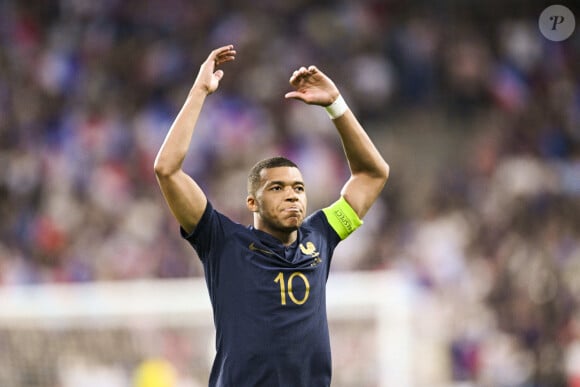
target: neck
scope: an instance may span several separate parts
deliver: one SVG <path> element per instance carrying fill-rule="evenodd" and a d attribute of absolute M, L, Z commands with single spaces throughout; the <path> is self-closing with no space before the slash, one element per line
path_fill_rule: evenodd
<path fill-rule="evenodd" d="M 271 235 L 280 241 L 283 245 L 288 246 L 295 242 L 297 238 L 298 232 L 296 229 L 292 230 L 287 230 L 270 227 L 262 222 L 254 220 L 254 228 L 258 230 L 262 231 Z"/>
<path fill-rule="evenodd" d="M 297 231 L 295 230 L 288 233 L 286 232 L 275 232 L 263 230 L 263 231 L 267 232 L 281 241 L 284 246 L 288 246 L 295 242 L 297 238 Z"/>

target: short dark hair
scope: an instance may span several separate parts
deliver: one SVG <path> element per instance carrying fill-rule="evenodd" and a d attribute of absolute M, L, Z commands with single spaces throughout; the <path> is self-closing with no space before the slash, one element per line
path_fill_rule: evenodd
<path fill-rule="evenodd" d="M 266 169 L 280 167 L 293 167 L 299 169 L 297 165 L 292 161 L 282 156 L 276 156 L 274 157 L 268 158 L 260 161 L 253 166 L 250 171 L 248 177 L 247 183 L 247 187 L 248 193 L 254 195 L 259 186 L 260 182 L 260 174 L 263 169 Z"/>

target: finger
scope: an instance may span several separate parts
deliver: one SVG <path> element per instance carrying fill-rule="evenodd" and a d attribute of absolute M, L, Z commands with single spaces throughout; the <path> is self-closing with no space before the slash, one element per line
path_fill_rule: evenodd
<path fill-rule="evenodd" d="M 292 74 L 289 80 L 289 82 L 292 86 L 295 83 L 299 74 L 298 70 L 295 70 Z"/>
<path fill-rule="evenodd" d="M 212 53 L 216 57 L 234 49 L 234 46 L 230 44 L 230 45 L 223 46 L 213 50 Z"/>
<path fill-rule="evenodd" d="M 303 66 L 299 68 L 297 76 L 298 78 L 302 78 L 307 75 L 308 69 L 307 71 L 306 67 Z"/>
<path fill-rule="evenodd" d="M 235 56 L 237 52 L 232 48 L 233 49 L 231 49 L 218 53 L 216 57 L 220 59 L 224 59 L 231 58 L 235 57 Z"/>
<path fill-rule="evenodd" d="M 294 85 L 297 82 L 302 78 L 303 78 L 308 75 L 308 70 L 304 65 L 297 70 L 294 71 L 290 79 L 290 84 Z"/>
<path fill-rule="evenodd" d="M 217 65 L 225 62 L 230 61 L 235 59 L 236 52 L 233 45 L 226 45 L 213 50 L 210 54 L 209 59 L 213 61 L 215 65 Z"/>
<path fill-rule="evenodd" d="M 214 63 L 216 66 L 227 62 L 235 60 L 235 51 L 232 55 L 229 54 L 225 56 L 222 56 L 215 58 Z"/>
<path fill-rule="evenodd" d="M 290 91 L 285 94 L 285 98 L 288 99 L 298 99 L 304 101 L 304 99 L 302 93 L 295 91 Z"/>

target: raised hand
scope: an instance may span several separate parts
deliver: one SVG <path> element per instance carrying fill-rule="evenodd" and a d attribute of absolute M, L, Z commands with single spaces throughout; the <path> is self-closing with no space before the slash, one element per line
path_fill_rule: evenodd
<path fill-rule="evenodd" d="M 216 67 L 224 63 L 235 60 L 236 52 L 233 45 L 227 45 L 213 50 L 202 64 L 196 79 L 192 88 L 198 88 L 209 94 L 213 93 L 218 88 L 220 80 L 224 77 L 224 71 L 220 69 L 216 70 Z"/>
<path fill-rule="evenodd" d="M 300 100 L 308 104 L 324 106 L 330 105 L 339 95 L 339 91 L 331 79 L 327 76 L 315 66 L 312 65 L 307 68 L 303 67 L 293 72 L 289 82 L 296 90 L 285 94 L 285 98 L 291 98 Z"/>

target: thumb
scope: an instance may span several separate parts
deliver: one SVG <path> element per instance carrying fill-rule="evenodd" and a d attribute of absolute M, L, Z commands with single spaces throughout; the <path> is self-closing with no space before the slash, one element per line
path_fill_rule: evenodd
<path fill-rule="evenodd" d="M 219 81 L 223 78 L 224 74 L 223 70 L 220 69 L 214 72 L 214 77 Z"/>
<path fill-rule="evenodd" d="M 287 99 L 295 99 L 304 100 L 302 95 L 303 94 L 297 91 L 286 92 L 285 97 Z"/>

